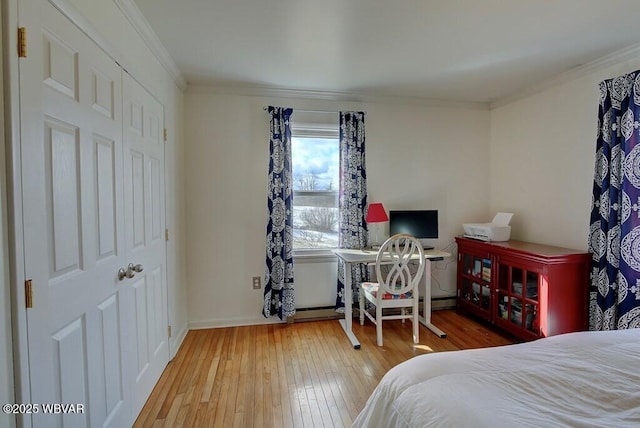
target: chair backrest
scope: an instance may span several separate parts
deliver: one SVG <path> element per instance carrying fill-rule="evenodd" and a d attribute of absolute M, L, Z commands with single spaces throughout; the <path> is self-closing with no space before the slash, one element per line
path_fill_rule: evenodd
<path fill-rule="evenodd" d="M 410 235 L 406 234 L 397 234 L 388 238 L 382 245 L 376 257 L 376 274 L 379 285 L 378 296 L 383 296 L 383 293 L 387 293 L 399 295 L 413 290 L 414 296 L 418 297 L 418 284 L 423 275 L 425 259 L 423 247 L 417 239 Z M 388 272 L 383 277 L 382 267 L 383 265 Z"/>

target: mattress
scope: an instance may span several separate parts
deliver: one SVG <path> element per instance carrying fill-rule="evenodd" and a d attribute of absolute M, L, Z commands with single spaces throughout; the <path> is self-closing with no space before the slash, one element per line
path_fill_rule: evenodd
<path fill-rule="evenodd" d="M 564 334 L 526 343 L 490 348 L 434 353 L 415 357 L 393 368 L 383 377 L 354 422 L 353 427 L 604 427 L 640 426 L 640 329 L 602 332 L 584 332 Z"/>

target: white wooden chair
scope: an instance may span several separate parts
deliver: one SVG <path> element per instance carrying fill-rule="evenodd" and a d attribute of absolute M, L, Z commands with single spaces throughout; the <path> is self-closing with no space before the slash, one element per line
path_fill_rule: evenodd
<path fill-rule="evenodd" d="M 375 266 L 376 277 L 378 282 L 365 282 L 360 285 L 359 301 L 360 317 L 360 324 L 363 325 L 365 315 L 376 325 L 377 339 L 377 346 L 383 346 L 382 327 L 383 320 L 402 319 L 403 324 L 405 319 L 412 319 L 413 329 L 413 342 L 418 343 L 419 339 L 418 306 L 419 302 L 418 287 L 424 271 L 425 257 L 423 247 L 417 239 L 407 234 L 397 234 L 387 239 L 382 245 L 377 254 Z M 383 308 L 401 308 L 401 313 L 383 316 Z M 365 310 L 365 299 L 375 305 L 375 317 Z M 406 313 L 406 308 L 411 308 L 411 313 Z M 417 265 L 417 270 L 413 267 Z"/>

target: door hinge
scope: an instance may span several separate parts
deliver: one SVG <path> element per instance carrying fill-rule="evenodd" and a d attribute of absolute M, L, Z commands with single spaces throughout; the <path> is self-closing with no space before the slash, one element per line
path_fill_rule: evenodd
<path fill-rule="evenodd" d="M 168 133 L 166 128 L 164 128 L 164 141 L 166 142 L 168 138 Z"/>
<path fill-rule="evenodd" d="M 23 58 L 27 57 L 27 49 L 26 28 L 24 27 L 19 27 L 18 30 L 18 57 Z"/>
<path fill-rule="evenodd" d="M 169 239 L 169 230 L 167 227 L 165 230 L 165 241 L 168 241 Z"/>
<path fill-rule="evenodd" d="M 172 328 L 169 324 L 168 329 L 168 337 L 171 338 L 172 336 Z"/>
<path fill-rule="evenodd" d="M 26 308 L 32 308 L 33 306 L 33 298 L 32 281 L 33 280 L 29 279 L 25 281 L 25 304 Z"/>

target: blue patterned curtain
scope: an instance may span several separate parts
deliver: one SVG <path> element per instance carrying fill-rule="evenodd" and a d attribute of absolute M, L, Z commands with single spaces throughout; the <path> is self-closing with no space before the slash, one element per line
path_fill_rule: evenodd
<path fill-rule="evenodd" d="M 589 242 L 589 248 L 593 255 L 590 292 L 590 330 L 622 329 L 640 327 L 640 130 L 640 70 L 636 72 L 601 82 L 596 155 Z"/>
<path fill-rule="evenodd" d="M 295 302 L 293 260 L 293 202 L 290 119 L 293 109 L 269 106 L 268 111 L 270 118 L 270 147 L 268 195 L 267 207 L 268 211 L 268 220 L 266 234 L 266 266 L 263 316 L 268 317 L 277 314 L 281 321 L 295 314 Z"/>
<path fill-rule="evenodd" d="M 367 193 L 365 163 L 365 125 L 363 112 L 340 112 L 340 181 L 339 204 L 339 248 L 360 249 L 367 245 L 367 225 L 365 221 L 365 212 L 367 204 Z M 353 302 L 346 302 L 351 305 L 358 301 L 359 289 L 359 284 L 367 279 L 366 267 L 360 264 L 355 264 L 351 273 Z M 336 310 L 340 312 L 344 312 L 345 303 L 344 298 L 344 289 L 345 267 L 343 261 L 338 261 L 338 276 Z"/>

